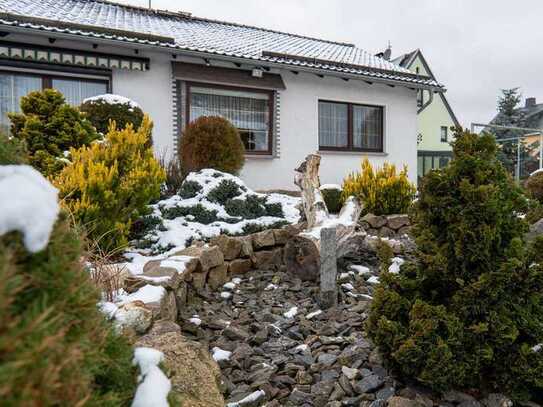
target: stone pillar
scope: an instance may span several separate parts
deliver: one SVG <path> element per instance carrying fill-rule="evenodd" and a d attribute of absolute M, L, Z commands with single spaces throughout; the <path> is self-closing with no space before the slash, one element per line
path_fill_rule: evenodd
<path fill-rule="evenodd" d="M 329 308 L 337 306 L 338 302 L 337 281 L 337 255 L 336 230 L 335 226 L 330 228 L 321 228 L 320 249 L 320 302 L 322 308 Z"/>

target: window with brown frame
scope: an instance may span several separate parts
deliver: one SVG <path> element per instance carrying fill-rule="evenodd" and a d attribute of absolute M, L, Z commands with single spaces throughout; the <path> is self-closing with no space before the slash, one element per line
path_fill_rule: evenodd
<path fill-rule="evenodd" d="M 6 71 L 0 70 L 0 131 L 7 132 L 10 126 L 8 112 L 20 112 L 20 101 L 22 97 L 33 91 L 40 90 L 47 88 L 54 88 L 60 91 L 65 96 L 67 103 L 76 106 L 82 103 L 84 99 L 109 92 L 109 80 L 91 79 L 77 77 L 24 72 L 20 71 Z"/>
<path fill-rule="evenodd" d="M 342 151 L 383 152 L 383 107 L 321 100 L 318 107 L 319 146 L 319 150 Z"/>
<path fill-rule="evenodd" d="M 272 154 L 273 97 L 273 91 L 234 87 L 210 84 L 188 83 L 187 88 L 187 124 L 203 116 L 220 116 L 229 120 L 238 130 L 248 154 Z"/>

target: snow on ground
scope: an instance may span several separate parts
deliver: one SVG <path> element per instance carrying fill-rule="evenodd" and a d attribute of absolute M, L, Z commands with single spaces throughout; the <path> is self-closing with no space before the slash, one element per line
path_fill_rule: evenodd
<path fill-rule="evenodd" d="M 322 314 L 323 311 L 322 310 L 319 310 L 312 312 L 306 315 L 306 319 L 310 320 L 310 319 L 314 318 L 314 317 L 319 315 Z"/>
<path fill-rule="evenodd" d="M 262 390 L 258 390 L 250 394 L 241 400 L 237 402 L 227 404 L 227 407 L 242 407 L 250 405 L 254 405 L 254 403 L 261 399 L 265 397 L 265 392 Z"/>
<path fill-rule="evenodd" d="M 97 96 L 91 97 L 84 99 L 83 103 L 91 102 L 94 103 L 103 101 L 108 104 L 128 104 L 131 109 L 140 108 L 139 104 L 132 100 L 126 97 L 114 94 L 103 94 Z"/>
<path fill-rule="evenodd" d="M 164 354 L 156 349 L 141 347 L 137 347 L 134 352 L 134 357 L 133 364 L 139 366 L 140 372 L 140 383 L 137 388 L 133 402 L 131 407 L 169 407 L 167 398 L 171 388 L 171 382 L 162 371 L 158 365 L 164 360 Z"/>
<path fill-rule="evenodd" d="M 375 276 L 371 276 L 367 281 L 367 283 L 372 284 L 379 284 L 380 280 L 379 281 L 379 277 Z"/>
<path fill-rule="evenodd" d="M 350 265 L 349 269 L 357 273 L 360 277 L 360 275 L 369 274 L 371 273 L 370 269 L 368 267 L 360 265 Z"/>
<path fill-rule="evenodd" d="M 405 260 L 401 258 L 397 257 L 395 257 L 390 261 L 392 262 L 387 271 L 393 274 L 399 274 L 401 265 L 405 262 Z"/>
<path fill-rule="evenodd" d="M 228 360 L 229 360 L 232 354 L 232 352 L 221 349 L 215 346 L 212 350 L 212 355 L 213 359 L 217 362 Z"/>
<path fill-rule="evenodd" d="M 293 318 L 297 315 L 298 311 L 298 307 L 294 306 L 287 311 L 283 314 L 283 316 L 289 319 Z"/>
<path fill-rule="evenodd" d="M 135 301 L 142 301 L 143 303 L 147 303 L 160 302 L 162 298 L 166 293 L 165 287 L 160 286 L 146 285 L 131 294 L 127 294 L 122 291 L 118 296 L 116 303 L 120 305 L 126 304 Z"/>
<path fill-rule="evenodd" d="M 133 261 L 137 261 L 138 254 L 147 256 L 159 253 L 165 255 L 174 253 L 186 247 L 194 240 L 207 240 L 220 234 L 240 235 L 249 233 L 256 228 L 274 227 L 280 224 L 297 223 L 300 218 L 300 214 L 297 206 L 301 199 L 277 193 L 267 194 L 256 193 L 250 189 L 238 178 L 233 175 L 210 169 L 206 169 L 189 174 L 185 180 L 179 193 L 150 206 L 152 213 L 147 219 L 153 219 L 156 223 L 137 244 L 147 250 L 132 250 L 127 254 L 132 257 Z M 242 204 L 246 202 L 248 198 L 258 202 L 253 204 L 260 207 L 263 215 L 252 219 L 235 216 L 233 209 L 224 204 L 217 202 L 216 193 L 216 188 L 226 184 L 237 188 L 228 199 L 226 203 Z M 283 216 L 278 216 L 277 212 L 268 208 L 280 206 Z"/>
<path fill-rule="evenodd" d="M 4 198 L 0 200 L 0 236 L 11 231 L 20 231 L 23 235 L 23 241 L 27 250 L 33 253 L 43 250 L 46 246 L 60 210 L 57 198 L 58 192 L 38 171 L 28 165 L 8 165 L 0 167 L 0 197 Z"/>

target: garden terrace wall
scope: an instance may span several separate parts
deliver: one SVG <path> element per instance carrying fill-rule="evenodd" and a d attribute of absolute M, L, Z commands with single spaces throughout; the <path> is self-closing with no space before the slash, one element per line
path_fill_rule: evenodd
<path fill-rule="evenodd" d="M 407 214 L 398 214 L 385 216 L 381 216 L 370 214 L 368 214 L 359 219 L 359 223 L 361 228 L 371 235 L 387 238 L 398 238 L 410 233 L 411 223 Z"/>
<path fill-rule="evenodd" d="M 200 242 L 171 255 L 168 259 L 152 260 L 145 264 L 142 274 L 129 277 L 125 279 L 124 286 L 125 291 L 131 293 L 146 285 L 159 285 L 165 288 L 166 292 L 160 304 L 152 304 L 153 319 L 160 319 L 177 320 L 178 313 L 193 296 L 208 291 L 217 290 L 234 277 L 244 274 L 252 269 L 269 270 L 277 270 L 284 266 L 283 257 L 284 246 L 290 238 L 300 232 L 300 227 L 290 225 L 280 229 L 272 229 L 245 236 L 233 236 L 221 235 L 214 238 L 207 244 Z"/>

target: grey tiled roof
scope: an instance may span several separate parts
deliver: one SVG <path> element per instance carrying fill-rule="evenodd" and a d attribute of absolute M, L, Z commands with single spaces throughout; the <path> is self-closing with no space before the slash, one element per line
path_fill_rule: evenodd
<path fill-rule="evenodd" d="M 375 56 L 351 44 L 329 41 L 243 25 L 195 17 L 189 14 L 169 12 L 122 5 L 100 0 L 0 0 L 0 24 L 64 33 L 153 45 L 169 48 L 264 61 L 326 71 L 332 71 L 435 87 L 441 86 L 434 79 L 415 75 L 405 68 Z"/>

